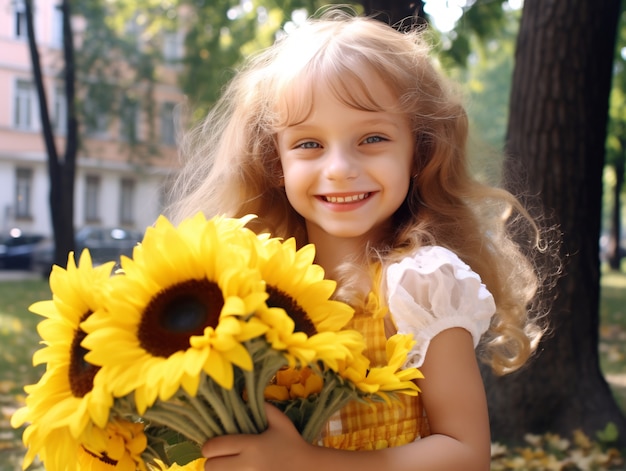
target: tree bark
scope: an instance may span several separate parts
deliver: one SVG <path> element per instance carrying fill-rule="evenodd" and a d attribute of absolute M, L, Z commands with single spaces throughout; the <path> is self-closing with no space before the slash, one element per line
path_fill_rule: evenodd
<path fill-rule="evenodd" d="M 392 25 L 397 25 L 402 24 L 406 26 L 413 24 L 425 22 L 424 4 L 423 0 L 414 1 L 402 0 L 362 0 L 362 4 L 367 15 L 378 15 L 377 18 Z"/>
<path fill-rule="evenodd" d="M 28 41 L 34 80 L 38 97 L 42 133 L 47 153 L 48 172 L 50 185 L 49 196 L 49 202 L 55 247 L 54 263 L 62 266 L 66 265 L 68 252 L 74 250 L 74 229 L 73 225 L 74 207 L 74 186 L 75 164 L 77 149 L 77 123 L 74 103 L 75 99 L 74 60 L 73 40 L 70 22 L 69 0 L 64 0 L 61 5 L 63 16 L 63 50 L 65 62 L 65 88 L 67 108 L 67 124 L 66 147 L 63 160 L 60 159 L 54 138 L 54 134 L 47 104 L 47 99 L 33 22 L 33 0 L 25 0 L 25 7 Z"/>
<path fill-rule="evenodd" d="M 556 0 L 525 1 L 520 27 L 512 85 L 507 142 L 508 159 L 505 163 L 505 175 L 514 176 L 518 182 L 523 169 L 527 194 L 538 195 L 548 216 L 553 216 L 563 234 L 561 250 L 565 272 L 557 283 L 555 300 L 549 315 L 550 333 L 543 339 L 533 360 L 521 371 L 499 378 L 484 370 L 493 436 L 495 440 L 520 441 L 525 433 L 557 432 L 568 436 L 574 429 L 581 429 L 591 436 L 611 422 L 618 426 L 620 445 L 626 445 L 626 421 L 615 401 L 599 367 L 598 346 L 600 270 L 598 252 L 602 196 L 602 175 L 611 75 L 617 23 L 620 6 L 616 0 L 573 0 L 565 2 Z M 517 193 L 519 188 L 512 178 L 505 178 L 506 187 Z"/>
<path fill-rule="evenodd" d="M 51 210 L 55 220 L 54 225 L 56 245 L 55 258 L 58 264 L 65 266 L 68 252 L 75 250 L 74 217 L 74 191 L 76 164 L 78 149 L 78 121 L 76 111 L 76 101 L 75 96 L 76 82 L 75 53 L 73 31 L 71 25 L 71 0 L 62 0 L 60 7 L 62 11 L 64 72 L 65 96 L 67 113 L 66 118 L 66 144 L 63 161 L 57 163 L 60 175 L 56 182 L 56 186 L 53 192 L 51 184 L 50 203 Z"/>

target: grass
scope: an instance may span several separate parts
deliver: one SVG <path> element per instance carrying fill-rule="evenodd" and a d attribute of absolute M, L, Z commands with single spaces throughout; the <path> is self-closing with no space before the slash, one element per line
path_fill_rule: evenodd
<path fill-rule="evenodd" d="M 50 298 L 50 291 L 46 280 L 26 280 L 24 281 L 0 282 L 0 471 L 20 471 L 24 451 L 21 445 L 20 432 L 12 429 L 9 422 L 11 415 L 24 400 L 23 385 L 36 383 L 43 372 L 43 366 L 32 367 L 32 355 L 40 346 L 36 326 L 42 318 L 29 312 L 28 307 L 32 302 Z"/>
<path fill-rule="evenodd" d="M 42 318 L 29 312 L 28 307 L 32 302 L 50 298 L 50 291 L 46 280 L 26 280 L 22 281 L 0 282 L 0 471 L 20 471 L 24 451 L 21 443 L 20 432 L 12 429 L 9 422 L 11 415 L 24 400 L 23 385 L 37 382 L 43 371 L 43 367 L 33 368 L 32 363 L 32 353 L 40 348 L 36 325 Z M 601 366 L 619 404 L 626 414 L 626 322 L 626 273 L 605 271 L 602 276 L 602 286 L 600 312 L 600 360 Z M 507 457 L 495 459 L 491 470 L 508 469 L 533 470 L 547 469 L 548 463 L 554 463 L 555 456 L 567 454 L 567 459 L 558 458 L 560 463 L 571 462 L 553 469 L 610 469 L 601 467 L 576 467 L 575 462 L 583 449 L 584 437 L 567 444 L 568 449 L 561 449 L 566 446 L 561 438 L 548 435 L 544 437 L 529 437 L 529 448 L 517 450 L 496 450 L 494 454 Z M 597 456 L 601 451 L 586 452 L 586 456 L 593 453 Z M 42 470 L 33 465 L 28 471 Z"/>
<path fill-rule="evenodd" d="M 602 286 L 600 306 L 600 341 L 599 350 L 601 367 L 611 387 L 615 397 L 622 410 L 626 412 L 626 284 L 626 276 L 625 272 L 605 271 L 602 275 Z"/>

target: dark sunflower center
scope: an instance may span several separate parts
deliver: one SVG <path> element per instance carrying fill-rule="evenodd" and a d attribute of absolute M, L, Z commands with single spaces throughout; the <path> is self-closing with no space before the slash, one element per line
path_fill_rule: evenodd
<path fill-rule="evenodd" d="M 180 284 L 169 287 L 155 295 L 144 310 L 139 326 L 138 337 L 141 347 L 154 356 L 167 358 L 176 352 L 185 350 L 189 348 L 189 337 L 196 335 L 202 335 L 206 327 L 216 327 L 219 321 L 219 316 L 224 304 L 222 292 L 217 284 L 208 280 L 188 280 Z"/>
<path fill-rule="evenodd" d="M 86 333 L 82 329 L 78 328 L 75 332 L 70 349 L 69 382 L 71 392 L 74 397 L 82 398 L 93 389 L 93 380 L 100 367 L 90 364 L 85 360 L 85 356 L 88 350 L 81 346 L 82 340 L 86 337 Z M 81 318 L 81 322 L 88 318 L 93 312 L 88 312 Z"/>
<path fill-rule="evenodd" d="M 304 332 L 308 337 L 315 335 L 317 332 L 316 327 L 303 308 L 290 296 L 286 293 L 278 289 L 271 286 L 267 286 L 266 290 L 269 295 L 268 299 L 266 302 L 267 306 L 272 307 L 276 307 L 284 309 L 289 316 L 295 322 L 294 332 Z"/>

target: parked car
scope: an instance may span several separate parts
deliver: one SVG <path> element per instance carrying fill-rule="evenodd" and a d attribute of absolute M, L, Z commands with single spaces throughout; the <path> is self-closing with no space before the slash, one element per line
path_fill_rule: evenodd
<path fill-rule="evenodd" d="M 28 234 L 24 233 L 19 229 L 12 229 L 9 233 L 0 236 L 0 269 L 24 269 L 28 270 L 31 266 L 34 247 L 45 237 L 38 234 Z"/>
<path fill-rule="evenodd" d="M 115 227 L 104 227 L 86 226 L 77 231 L 75 235 L 75 251 L 77 260 L 84 248 L 89 250 L 94 266 L 110 261 L 119 262 L 121 255 L 131 256 L 133 248 L 143 239 L 143 232 Z M 54 252 L 54 244 L 52 240 L 47 239 L 39 244 L 35 249 L 32 262 L 32 269 L 45 277 L 49 275 L 53 264 Z"/>

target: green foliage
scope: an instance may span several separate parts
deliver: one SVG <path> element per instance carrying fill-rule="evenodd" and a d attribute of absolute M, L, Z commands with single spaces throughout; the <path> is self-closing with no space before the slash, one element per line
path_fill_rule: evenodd
<path fill-rule="evenodd" d="M 601 443 L 608 444 L 612 444 L 617 442 L 619 434 L 616 424 L 612 422 L 609 422 L 606 427 L 602 430 L 597 432 L 596 435 L 598 439 Z"/>
<path fill-rule="evenodd" d="M 152 128 L 154 115 L 154 83 L 158 80 L 157 69 L 163 62 L 163 32 L 172 31 L 176 28 L 175 17 L 175 6 L 172 2 L 149 0 L 108 2 L 104 0 L 94 0 L 86 2 L 75 1 L 72 5 L 74 15 L 84 18 L 84 23 L 75 23 L 77 100 L 77 105 L 83 133 L 88 135 L 101 132 L 117 117 L 128 116 L 127 123 L 136 123 L 134 115 L 140 111 L 146 114 L 150 137 L 155 134 Z M 157 150 L 153 143 L 142 143 L 138 138 L 138 131 L 122 125 L 126 132 L 121 137 L 128 155 L 137 163 L 146 163 Z"/>
<path fill-rule="evenodd" d="M 466 11 L 462 20 L 462 25 L 466 25 L 477 37 L 485 41 L 494 37 L 494 33 L 499 31 L 502 27 L 506 19 L 503 4 L 505 0 L 497 1 L 476 1 Z"/>
<path fill-rule="evenodd" d="M 308 15 L 312 14 L 325 3 L 318 0 L 272 0 L 265 2 L 250 0 L 237 4 L 231 0 L 183 0 L 182 5 L 187 9 L 185 26 L 187 33 L 185 44 L 184 72 L 181 77 L 181 86 L 193 107 L 192 116 L 196 118 L 202 117 L 220 95 L 223 86 L 233 75 L 237 67 L 247 55 L 271 45 L 275 40 L 277 31 L 288 22 L 293 20 L 293 13 L 303 9 Z"/>
<path fill-rule="evenodd" d="M 463 86 L 470 121 L 473 146 L 471 150 L 475 166 L 488 175 L 491 182 L 499 182 L 500 159 L 493 156 L 503 149 L 508 118 L 508 108 L 512 71 L 513 71 L 515 46 L 521 11 L 505 10 L 499 22 L 499 29 L 491 31 L 492 39 L 483 40 L 476 35 L 464 37 L 472 41 L 465 47 L 469 52 L 467 58 L 462 59 L 466 65 L 460 66 L 458 60 L 450 61 L 450 51 L 442 61 L 448 72 L 455 81 Z"/>
<path fill-rule="evenodd" d="M 505 29 L 510 17 L 510 12 L 503 7 L 507 0 L 476 0 L 472 2 L 467 2 L 468 6 L 464 8 L 463 15 L 453 31 L 442 34 L 440 57 L 446 67 L 466 67 L 473 50 L 479 49 L 490 40 L 500 39 L 500 33 Z"/>
<path fill-rule="evenodd" d="M 490 144 L 500 149 L 503 147 L 508 119 L 510 86 L 514 63 L 515 40 L 519 23 L 519 14 L 511 13 L 506 24 L 497 40 L 490 40 L 481 48 L 475 48 L 474 60 L 468 67 L 472 75 L 473 80 L 470 84 L 471 106 L 472 117 L 477 125 L 479 134 Z M 477 86 L 478 82 L 482 86 Z"/>
<path fill-rule="evenodd" d="M 626 3 L 622 2 L 622 10 L 618 26 L 614 59 L 614 63 L 611 94 L 610 98 L 609 121 L 606 148 L 606 164 L 615 166 L 618 160 L 624 160 L 626 151 L 626 53 L 626 10 Z"/>

